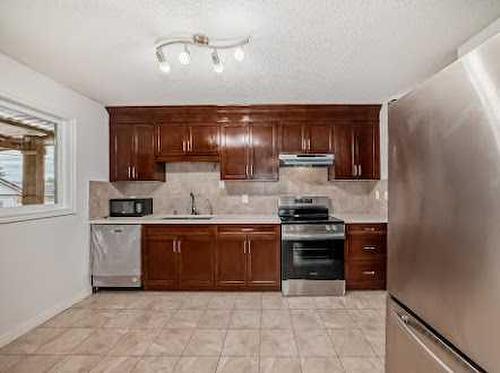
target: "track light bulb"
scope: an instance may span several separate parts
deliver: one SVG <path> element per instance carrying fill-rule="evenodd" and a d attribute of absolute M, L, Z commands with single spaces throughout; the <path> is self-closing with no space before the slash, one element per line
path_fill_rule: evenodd
<path fill-rule="evenodd" d="M 234 52 L 234 56 L 235 60 L 240 62 L 244 60 L 245 54 L 243 49 L 240 45 L 240 47 L 237 47 Z"/>
<path fill-rule="evenodd" d="M 180 53 L 178 57 L 179 61 L 182 65 L 189 65 L 191 61 L 191 56 L 189 51 L 186 45 L 184 45 L 184 50 Z"/>
<path fill-rule="evenodd" d="M 224 67 L 223 65 L 216 49 L 214 49 L 212 53 L 212 59 L 214 71 L 217 73 L 221 73 L 224 71 Z"/>
<path fill-rule="evenodd" d="M 163 61 L 159 63 L 159 68 L 162 72 L 166 74 L 170 73 L 171 68 L 169 63 L 167 61 Z"/>

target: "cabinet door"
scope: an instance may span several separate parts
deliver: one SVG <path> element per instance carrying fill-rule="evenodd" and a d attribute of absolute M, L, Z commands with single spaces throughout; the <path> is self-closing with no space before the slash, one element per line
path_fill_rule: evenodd
<path fill-rule="evenodd" d="M 189 128 L 189 143 L 188 150 L 190 156 L 213 156 L 216 158 L 218 157 L 219 145 L 219 125 L 201 125 L 191 125 Z"/>
<path fill-rule="evenodd" d="M 132 168 L 134 161 L 135 137 L 134 125 L 123 124 L 125 125 L 114 125 L 110 126 L 110 181 L 124 181 L 133 180 L 132 172 Z"/>
<path fill-rule="evenodd" d="M 250 128 L 251 161 L 250 170 L 251 178 L 255 180 L 278 180 L 278 161 L 276 125 L 271 123 L 272 124 L 252 124 Z"/>
<path fill-rule="evenodd" d="M 171 158 L 182 156 L 187 153 L 188 141 L 188 127 L 183 123 L 162 123 L 157 126 L 158 135 L 157 150 L 157 157 L 161 159 L 168 160 Z"/>
<path fill-rule="evenodd" d="M 180 289 L 206 289 L 213 288 L 214 284 L 214 243 L 215 239 L 214 235 L 207 232 L 199 232 L 198 228 L 191 228 L 192 234 L 186 233 L 179 237 L 178 245 L 179 263 L 179 285 Z"/>
<path fill-rule="evenodd" d="M 177 259 L 177 255 L 175 251 L 175 244 L 177 237 L 173 235 L 161 235 L 147 236 L 147 232 L 144 242 L 143 249 L 143 284 L 145 289 L 160 290 L 173 289 L 177 288 L 178 281 Z"/>
<path fill-rule="evenodd" d="M 333 131 L 334 133 L 334 149 L 335 161 L 334 166 L 331 167 L 329 171 L 329 179 L 352 179 L 356 178 L 354 167 L 355 157 L 354 135 L 352 126 L 348 123 L 340 123 L 334 125 Z"/>
<path fill-rule="evenodd" d="M 332 125 L 329 123 L 313 123 L 306 126 L 307 134 L 307 151 L 310 153 L 332 153 Z"/>
<path fill-rule="evenodd" d="M 216 286 L 220 288 L 241 288 L 245 286 L 246 274 L 246 235 L 244 234 L 230 232 L 230 233 L 219 232 L 217 239 L 216 258 Z"/>
<path fill-rule="evenodd" d="M 284 123 L 280 126 L 281 128 L 281 137 L 280 152 L 285 153 L 301 153 L 305 152 L 304 127 L 303 123 Z"/>
<path fill-rule="evenodd" d="M 155 161 L 154 146 L 155 148 L 155 130 L 153 125 L 147 124 L 134 124 L 135 132 L 135 158 L 132 173 L 134 180 L 149 181 L 165 181 L 165 175 L 164 166 Z"/>
<path fill-rule="evenodd" d="M 247 286 L 254 288 L 263 288 L 279 290 L 280 286 L 280 250 L 279 235 L 276 233 L 256 233 L 248 236 L 248 256 L 247 266 Z"/>
<path fill-rule="evenodd" d="M 375 179 L 379 177 L 379 168 L 377 165 L 378 160 L 376 143 L 378 142 L 378 136 L 376 136 L 376 128 L 372 125 L 363 125 L 361 126 L 356 126 L 354 132 L 356 150 L 355 148 L 357 169 L 357 178 L 362 179 Z"/>
<path fill-rule="evenodd" d="M 220 167 L 222 180 L 243 180 L 249 178 L 249 163 L 248 140 L 248 125 L 227 125 L 222 127 L 221 139 L 222 143 L 221 156 L 221 162 Z"/>

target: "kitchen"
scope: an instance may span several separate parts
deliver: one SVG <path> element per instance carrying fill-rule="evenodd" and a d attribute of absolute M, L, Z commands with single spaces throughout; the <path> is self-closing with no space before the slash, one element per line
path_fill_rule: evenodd
<path fill-rule="evenodd" d="M 0 19 L 6 31 L 0 38 L 2 81 L 0 96 L 0 211 L 2 239 L 2 305 L 0 313 L 0 372 L 470 372 L 496 371 L 500 365 L 494 353 L 496 341 L 484 335 L 493 326 L 478 320 L 479 309 L 494 313 L 497 275 L 488 269 L 481 252 L 493 259 L 494 232 L 477 239 L 483 228 L 465 218 L 468 211 L 487 227 L 482 212 L 494 217 L 496 184 L 487 181 L 494 169 L 497 89 L 500 21 L 500 4 L 442 1 L 400 3 L 379 1 L 374 9 L 350 2 L 316 3 L 302 15 L 296 12 L 304 3 L 298 0 L 285 4 L 230 3 L 218 1 L 197 4 L 149 3 L 142 8 L 137 2 L 107 3 L 4 2 Z M 450 277 L 459 270 L 467 273 L 468 282 Z M 318 24 L 307 27 L 301 21 L 314 16 Z M 47 33 L 35 32 L 45 18 Z M 23 17 L 31 22 L 24 29 L 17 21 Z M 476 254 L 484 267 L 470 264 Z M 86 29 L 81 22 L 90 20 L 95 27 Z M 461 288 L 473 302 L 463 299 Z M 282 20 L 274 25 L 272 15 Z"/>

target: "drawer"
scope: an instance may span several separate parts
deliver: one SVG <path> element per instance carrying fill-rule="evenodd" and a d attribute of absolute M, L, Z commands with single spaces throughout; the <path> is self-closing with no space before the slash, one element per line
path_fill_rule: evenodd
<path fill-rule="evenodd" d="M 348 289 L 355 290 L 361 290 L 365 289 L 368 290 L 385 289 L 386 285 L 386 265 L 385 260 L 376 260 L 372 261 L 346 261 L 346 285 Z"/>
<path fill-rule="evenodd" d="M 386 238 L 385 234 L 365 234 L 361 235 L 351 235 L 348 237 L 347 250 L 347 260 L 356 259 L 365 259 L 369 260 L 376 259 L 383 259 L 386 255 L 387 249 Z"/>
<path fill-rule="evenodd" d="M 387 224 L 385 223 L 377 223 L 373 224 L 347 224 L 347 232 L 356 234 L 361 233 L 369 234 L 370 233 L 381 233 L 385 234 L 387 230 Z"/>
<path fill-rule="evenodd" d="M 206 235 L 215 234 L 215 226 L 197 225 L 144 225 L 143 228 L 146 237 L 170 236 L 183 235 Z"/>
<path fill-rule="evenodd" d="M 275 225 L 222 225 L 218 226 L 218 230 L 219 234 L 227 235 L 236 234 L 275 234 L 279 233 L 279 226 Z"/>

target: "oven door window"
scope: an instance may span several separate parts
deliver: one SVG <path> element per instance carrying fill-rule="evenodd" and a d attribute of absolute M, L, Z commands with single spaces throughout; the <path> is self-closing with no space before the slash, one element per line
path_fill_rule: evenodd
<path fill-rule="evenodd" d="M 314 279 L 323 280 L 344 279 L 344 240 L 326 240 L 324 241 L 293 241 L 285 243 L 285 261 L 284 265 L 286 278 L 291 279 Z"/>

